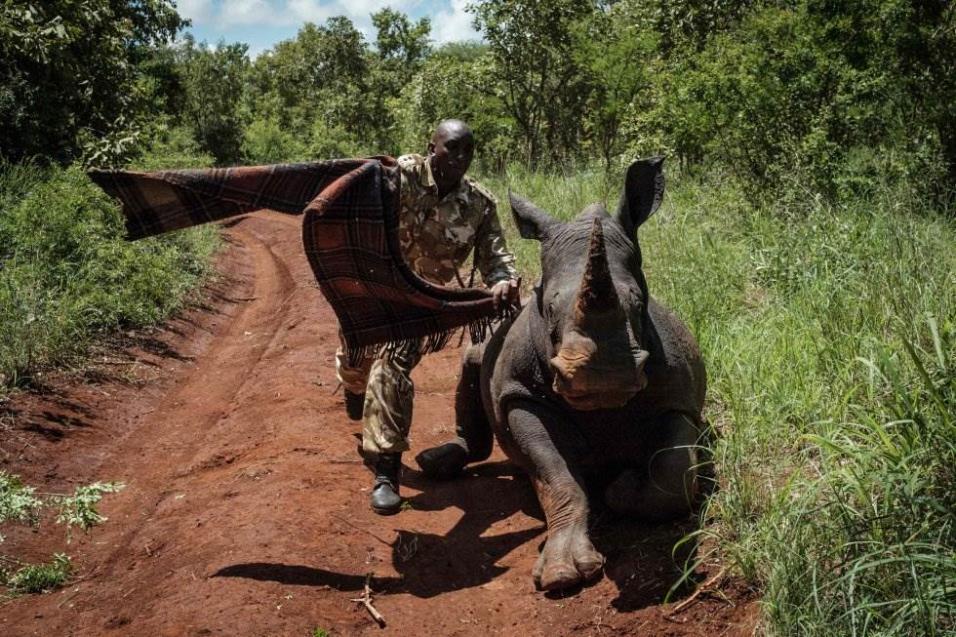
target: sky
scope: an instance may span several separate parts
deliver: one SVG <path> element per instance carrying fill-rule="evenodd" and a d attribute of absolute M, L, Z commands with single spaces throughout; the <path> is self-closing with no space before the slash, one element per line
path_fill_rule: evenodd
<path fill-rule="evenodd" d="M 227 42 L 244 42 L 249 45 L 249 53 L 253 58 L 279 41 L 294 37 L 301 26 L 307 22 L 322 24 L 329 17 L 343 15 L 349 17 L 368 40 L 375 40 L 370 15 L 386 6 L 405 13 L 414 19 L 429 16 L 432 25 L 431 38 L 436 43 L 480 38 L 471 25 L 471 15 L 464 10 L 468 0 L 176 0 L 177 9 L 182 16 L 192 21 L 192 26 L 187 30 L 198 40 L 215 44 L 221 39 Z"/>

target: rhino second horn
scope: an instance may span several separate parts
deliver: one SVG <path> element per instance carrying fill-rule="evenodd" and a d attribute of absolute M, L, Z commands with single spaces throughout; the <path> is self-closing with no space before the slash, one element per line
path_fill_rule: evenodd
<path fill-rule="evenodd" d="M 620 307 L 619 301 L 611 275 L 608 263 L 602 225 L 599 219 L 594 219 L 590 238 L 590 242 L 586 265 L 577 300 L 577 315 L 580 320 L 586 317 L 588 313 L 609 311 Z"/>

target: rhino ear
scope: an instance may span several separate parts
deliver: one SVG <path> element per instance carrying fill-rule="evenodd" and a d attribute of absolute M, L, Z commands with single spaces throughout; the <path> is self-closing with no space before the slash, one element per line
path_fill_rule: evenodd
<path fill-rule="evenodd" d="M 514 220 L 522 238 L 540 240 L 544 237 L 548 227 L 556 223 L 550 215 L 527 200 L 513 193 L 509 190 L 509 199 Z"/>
<path fill-rule="evenodd" d="M 662 201 L 664 192 L 663 156 L 657 156 L 649 158 L 636 160 L 627 169 L 624 188 L 617 216 L 617 220 L 629 235 L 633 235 L 637 228 L 647 220 L 659 207 Z"/>

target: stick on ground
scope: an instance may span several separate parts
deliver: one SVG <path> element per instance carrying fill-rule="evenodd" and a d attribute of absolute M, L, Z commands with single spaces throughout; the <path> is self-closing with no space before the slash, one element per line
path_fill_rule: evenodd
<path fill-rule="evenodd" d="M 674 616 L 679 613 L 694 602 L 700 594 L 720 580 L 725 574 L 726 568 L 722 567 L 714 576 L 710 578 L 697 588 L 692 595 L 675 606 L 670 612 L 665 615 L 666 619 Z"/>
<path fill-rule="evenodd" d="M 365 580 L 364 589 L 362 597 L 352 599 L 349 601 L 362 604 L 379 626 L 383 628 L 386 626 L 386 622 L 384 618 L 372 604 L 372 592 L 370 586 L 372 575 L 372 573 L 368 573 Z"/>

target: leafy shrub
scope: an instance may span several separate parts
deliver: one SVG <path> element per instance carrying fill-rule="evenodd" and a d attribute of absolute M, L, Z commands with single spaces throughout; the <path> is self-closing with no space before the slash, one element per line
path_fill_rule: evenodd
<path fill-rule="evenodd" d="M 71 559 L 65 554 L 59 553 L 54 555 L 52 561 L 47 564 L 32 564 L 21 567 L 6 578 L 5 583 L 11 594 L 22 594 L 39 593 L 51 590 L 62 586 L 68 578 L 72 569 Z"/>
<path fill-rule="evenodd" d="M 301 140 L 297 138 L 289 131 L 282 129 L 277 119 L 256 119 L 246 128 L 242 144 L 242 155 L 247 164 L 269 164 L 287 162 L 306 159 L 307 154 Z"/>
<path fill-rule="evenodd" d="M 16 476 L 0 471 L 0 524 L 11 521 L 38 526 L 42 509 L 49 508 L 57 511 L 56 523 L 66 525 L 68 533 L 75 525 L 86 531 L 107 519 L 97 511 L 96 506 L 105 494 L 118 492 L 124 485 L 117 483 L 96 483 L 76 488 L 73 494 L 37 494 L 35 488 L 26 485 Z M 55 554 L 49 564 L 23 564 L 16 558 L 0 555 L 0 585 L 6 585 L 11 594 L 36 593 L 61 586 L 69 576 L 72 564 L 69 557 L 64 554 Z M 0 535 L 0 544 L 4 538 Z"/>
<path fill-rule="evenodd" d="M 77 158 L 87 145 L 95 152 L 119 146 L 149 113 L 147 94 L 139 80 L 138 58 L 147 48 L 168 43 L 184 24 L 169 0 L 151 0 L 147 2 L 113 2 L 109 0 L 46 0 L 42 2 L 5 2 L 0 5 L 0 119 L 4 124 L 0 131 L 0 158 L 16 161 L 31 157 L 51 158 L 62 163 Z M 95 139 L 111 138 L 108 144 L 96 144 Z"/>
<path fill-rule="evenodd" d="M 657 105 L 650 117 L 643 113 L 634 128 L 654 128 L 663 131 L 667 145 L 680 156 L 694 162 L 714 159 L 737 173 L 755 194 L 782 184 L 831 195 L 853 195 L 885 177 L 920 183 L 921 189 L 947 194 L 956 184 L 956 86 L 951 70 L 956 57 L 956 12 L 940 3 L 913 3 L 906 0 L 872 0 L 850 3 L 801 0 L 782 3 L 755 3 L 733 19 L 682 42 L 669 40 L 669 56 L 656 78 Z M 886 155 L 896 156 L 894 161 L 884 161 Z"/>
<path fill-rule="evenodd" d="M 0 370 L 0 385 L 21 382 L 37 369 L 81 353 L 92 335 L 121 325 L 140 326 L 156 322 L 181 306 L 183 299 L 207 270 L 208 258 L 216 244 L 214 229 L 202 229 L 134 243 L 125 242 L 121 216 L 115 203 L 89 181 L 81 169 L 42 169 L 29 165 L 1 165 L 0 170 Z"/>

